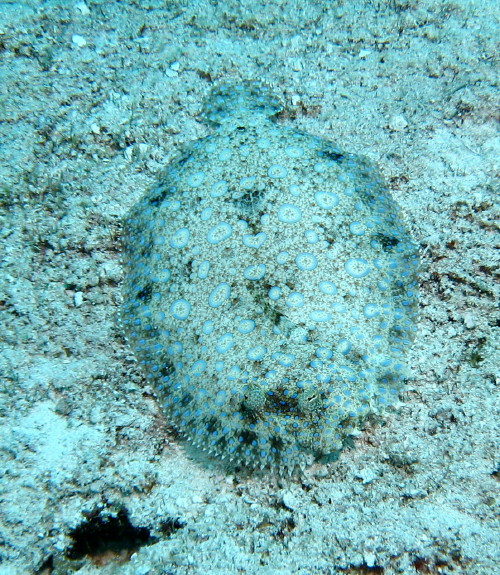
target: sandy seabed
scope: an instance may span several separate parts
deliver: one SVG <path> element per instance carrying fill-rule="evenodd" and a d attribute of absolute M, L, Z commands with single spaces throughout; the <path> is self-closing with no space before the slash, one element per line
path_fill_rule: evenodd
<path fill-rule="evenodd" d="M 499 9 L 495 0 L 442 2 L 438 0 L 241 2 L 177 1 L 1 1 L 0 8 L 0 414 L 0 574 L 265 575 L 466 574 L 494 575 L 500 571 L 498 503 L 499 458 L 498 241 L 498 70 L 495 41 L 499 36 Z M 368 156 L 379 165 L 422 251 L 419 333 L 410 358 L 413 374 L 397 408 L 378 421 L 371 421 L 335 462 L 317 463 L 292 479 L 228 472 L 220 465 L 190 452 L 167 425 L 122 336 L 116 317 L 121 299 L 120 234 L 122 217 L 151 185 L 182 144 L 208 134 L 198 115 L 204 97 L 218 80 L 258 78 L 273 86 L 286 105 L 280 123 L 332 140 L 346 150 Z"/>

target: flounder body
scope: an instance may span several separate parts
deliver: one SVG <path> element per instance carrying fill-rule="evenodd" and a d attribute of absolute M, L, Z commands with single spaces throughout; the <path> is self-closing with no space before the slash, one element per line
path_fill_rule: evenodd
<path fill-rule="evenodd" d="M 336 452 L 364 419 L 395 399 L 405 376 L 404 357 L 415 333 L 417 252 L 398 209 L 376 171 L 364 158 L 345 152 L 329 141 L 277 125 L 273 120 L 281 105 L 264 86 L 250 81 L 240 86 L 222 85 L 214 91 L 204 107 L 204 119 L 217 129 L 214 134 L 186 146 L 167 168 L 158 184 L 134 207 L 125 222 L 124 245 L 126 274 L 122 320 L 127 336 L 169 422 L 194 444 L 244 466 L 292 469 L 316 457 Z"/>

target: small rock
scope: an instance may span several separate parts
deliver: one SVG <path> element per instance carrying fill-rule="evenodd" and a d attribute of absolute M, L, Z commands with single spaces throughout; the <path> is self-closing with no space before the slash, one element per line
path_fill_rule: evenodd
<path fill-rule="evenodd" d="M 375 555 L 371 552 L 365 552 L 364 555 L 364 560 L 368 568 L 372 568 L 375 564 L 376 559 Z"/>
<path fill-rule="evenodd" d="M 84 16 L 88 16 L 90 14 L 90 10 L 86 4 L 82 1 L 75 4 L 75 9 L 79 10 L 82 15 Z"/>
<path fill-rule="evenodd" d="M 357 474 L 356 472 L 356 477 L 360 478 L 361 479 L 363 484 L 368 484 L 375 480 L 377 478 L 377 474 L 373 469 L 367 468 L 363 468 L 365 469 L 361 469 Z"/>
<path fill-rule="evenodd" d="M 136 153 L 137 159 L 142 160 L 146 157 L 149 151 L 149 147 L 147 144 L 143 143 L 139 143 L 136 148 Z"/>
<path fill-rule="evenodd" d="M 72 43 L 76 45 L 77 47 L 82 48 L 85 46 L 86 46 L 87 42 L 83 36 L 76 34 L 75 33 L 72 37 Z"/>
<path fill-rule="evenodd" d="M 404 116 L 402 115 L 393 115 L 389 120 L 388 127 L 389 125 L 390 130 L 398 132 L 401 131 L 405 130 L 408 126 L 408 122 Z"/>
<path fill-rule="evenodd" d="M 465 327 L 468 329 L 472 329 L 476 327 L 476 322 L 474 316 L 469 312 L 465 312 L 463 315 L 463 319 Z"/>
<path fill-rule="evenodd" d="M 106 283 L 108 282 L 117 283 L 121 280 L 122 276 L 122 270 L 118 263 L 114 262 L 106 262 L 100 267 L 99 274 L 99 278 L 101 282 Z"/>
<path fill-rule="evenodd" d="M 285 492 L 282 498 L 283 505 L 288 508 L 288 509 L 293 510 L 297 507 L 297 499 L 290 491 L 286 491 L 288 492 Z"/>
<path fill-rule="evenodd" d="M 125 158 L 128 162 L 132 160 L 133 155 L 134 147 L 133 145 L 129 145 L 124 151 L 124 156 Z"/>
<path fill-rule="evenodd" d="M 60 415 L 68 415 L 71 411 L 71 405 L 67 398 L 62 397 L 64 398 L 59 399 L 56 404 L 55 407 L 55 413 L 56 413 Z"/>
<path fill-rule="evenodd" d="M 80 291 L 74 293 L 74 303 L 75 307 L 78 307 L 82 305 L 83 301 L 83 293 Z"/>

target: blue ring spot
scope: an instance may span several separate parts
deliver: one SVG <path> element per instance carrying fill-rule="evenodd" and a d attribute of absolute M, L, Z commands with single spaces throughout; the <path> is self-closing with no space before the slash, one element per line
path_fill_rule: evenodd
<path fill-rule="evenodd" d="M 331 313 L 328 312 L 323 310 L 314 310 L 310 312 L 309 317 L 313 322 L 318 322 L 318 323 L 330 321 L 332 317 Z"/>
<path fill-rule="evenodd" d="M 294 354 L 288 353 L 276 352 L 272 357 L 276 360 L 278 364 L 284 367 L 289 367 L 292 365 L 296 358 Z"/>
<path fill-rule="evenodd" d="M 246 144 L 241 144 L 239 147 L 239 151 L 242 157 L 247 157 L 250 155 L 252 151 L 252 147 Z"/>
<path fill-rule="evenodd" d="M 171 277 L 171 272 L 169 269 L 165 268 L 158 273 L 160 274 L 158 278 L 157 277 L 157 281 L 164 282 L 168 282 Z"/>
<path fill-rule="evenodd" d="M 282 204 L 278 210 L 277 216 L 280 222 L 285 223 L 296 223 L 300 221 L 302 216 L 301 210 L 297 207 L 292 204 L 285 203 L 287 204 Z"/>
<path fill-rule="evenodd" d="M 363 313 L 366 318 L 372 318 L 380 314 L 379 313 L 378 305 L 370 303 L 365 305 L 363 309 Z"/>
<path fill-rule="evenodd" d="M 260 264 L 256 265 L 250 265 L 244 270 L 243 275 L 247 280 L 256 281 L 260 280 L 264 277 L 266 268 L 265 264 Z"/>
<path fill-rule="evenodd" d="M 283 178 L 287 176 L 288 172 L 286 168 L 278 164 L 269 167 L 268 172 L 268 176 L 271 178 Z"/>
<path fill-rule="evenodd" d="M 267 238 L 267 234 L 264 232 L 259 232 L 255 235 L 249 234 L 244 234 L 242 238 L 242 242 L 245 246 L 257 249 L 261 247 Z"/>
<path fill-rule="evenodd" d="M 324 209 L 330 210 L 335 207 L 339 204 L 339 199 L 337 195 L 332 192 L 319 191 L 314 194 L 315 200 L 318 206 Z"/>
<path fill-rule="evenodd" d="M 205 174 L 202 172 L 197 172 L 195 173 L 190 175 L 186 180 L 187 183 L 190 187 L 195 188 L 199 187 L 203 182 L 205 178 Z"/>
<path fill-rule="evenodd" d="M 227 380 L 232 381 L 237 380 L 241 372 L 241 368 L 237 365 L 232 365 L 229 370 L 227 374 Z M 236 392 L 232 390 L 232 394 Z"/>
<path fill-rule="evenodd" d="M 281 294 L 281 288 L 277 287 L 278 286 L 274 286 L 270 288 L 268 292 L 268 296 L 271 300 L 275 301 L 279 299 Z"/>
<path fill-rule="evenodd" d="M 191 308 L 191 304 L 186 300 L 181 298 L 181 299 L 176 300 L 170 305 L 169 310 L 171 314 L 174 319 L 183 320 L 187 319 L 190 313 Z"/>
<path fill-rule="evenodd" d="M 315 353 L 318 358 L 321 359 L 325 360 L 330 359 L 333 355 L 333 353 L 331 349 L 324 347 L 318 347 Z"/>
<path fill-rule="evenodd" d="M 317 266 L 317 258 L 312 254 L 303 252 L 297 255 L 295 259 L 295 262 L 298 268 L 302 271 L 310 271 L 314 270 Z"/>
<path fill-rule="evenodd" d="M 304 155 L 304 151 L 302 147 L 298 146 L 290 145 L 292 146 L 288 146 L 285 148 L 285 152 L 289 157 L 294 158 L 298 158 L 303 156 Z"/>
<path fill-rule="evenodd" d="M 221 222 L 210 229 L 207 234 L 206 238 L 209 243 L 214 245 L 219 243 L 229 238 L 232 234 L 232 229 L 231 225 L 226 222 Z"/>
<path fill-rule="evenodd" d="M 203 221 L 207 221 L 211 217 L 213 213 L 213 209 L 210 207 L 208 207 L 203 209 L 200 215 L 200 219 Z"/>
<path fill-rule="evenodd" d="M 222 180 L 220 180 L 213 185 L 210 192 L 210 196 L 213 198 L 217 198 L 222 196 L 226 193 L 228 189 L 228 185 L 226 181 Z"/>
<path fill-rule="evenodd" d="M 308 243 L 312 244 L 316 244 L 319 240 L 319 236 L 316 231 L 312 230 L 307 230 L 303 233 Z"/>
<path fill-rule="evenodd" d="M 371 269 L 367 261 L 361 258 L 352 258 L 346 261 L 344 266 L 345 270 L 351 277 L 356 278 L 360 278 L 364 277 L 370 273 Z"/>
<path fill-rule="evenodd" d="M 214 308 L 220 307 L 230 296 L 231 290 L 229 284 L 225 282 L 221 282 L 213 289 L 209 296 L 208 301 L 209 305 Z"/>
<path fill-rule="evenodd" d="M 253 320 L 249 319 L 242 319 L 239 323 L 238 328 L 237 328 L 240 333 L 245 334 L 251 333 L 254 329 L 255 327 L 255 323 Z"/>
<path fill-rule="evenodd" d="M 247 358 L 251 361 L 258 361 L 262 359 L 265 355 L 268 349 L 264 346 L 259 346 L 261 345 L 250 348 L 247 353 Z"/>
<path fill-rule="evenodd" d="M 336 347 L 337 352 L 342 354 L 345 355 L 349 352 L 351 348 L 351 344 L 347 339 L 343 338 L 341 339 L 340 339 Z"/>
<path fill-rule="evenodd" d="M 178 200 L 169 200 L 171 201 L 167 201 L 164 205 L 173 211 L 177 211 L 179 210 L 181 206 L 181 202 Z M 173 192 L 177 191 L 175 187 L 170 190 Z"/>
<path fill-rule="evenodd" d="M 205 279 L 208 275 L 210 268 L 211 263 L 207 260 L 204 260 L 204 261 L 200 263 L 197 274 L 199 279 Z"/>
<path fill-rule="evenodd" d="M 251 176 L 252 177 L 245 177 L 240 179 L 239 184 L 241 187 L 248 190 L 254 187 L 256 180 L 256 178 Z"/>
<path fill-rule="evenodd" d="M 226 333 L 218 338 L 215 350 L 219 353 L 225 353 L 234 346 L 234 337 L 232 333 Z"/>
<path fill-rule="evenodd" d="M 202 333 L 205 335 L 209 335 L 213 332 L 214 328 L 214 322 L 211 320 L 207 320 L 203 323 L 202 328 Z"/>
<path fill-rule="evenodd" d="M 228 161 L 232 156 L 232 150 L 229 148 L 225 148 L 221 150 L 218 155 L 218 159 L 222 161 Z"/>
<path fill-rule="evenodd" d="M 170 245 L 172 248 L 176 248 L 180 249 L 186 246 L 189 240 L 190 236 L 190 231 L 186 228 L 181 228 L 176 230 L 172 236 L 170 240 Z"/>
<path fill-rule="evenodd" d="M 261 149 L 268 149 L 271 145 L 271 141 L 267 138 L 260 138 L 256 141 L 257 147 L 259 147 Z"/>
<path fill-rule="evenodd" d="M 290 256 L 289 252 L 285 251 L 282 251 L 278 253 L 276 257 L 276 262 L 280 265 L 286 264 Z"/>
<path fill-rule="evenodd" d="M 221 390 L 217 392 L 217 393 L 214 401 L 216 405 L 220 407 L 223 406 L 226 400 L 226 392 L 223 390 Z"/>
<path fill-rule="evenodd" d="M 337 292 L 337 288 L 333 282 L 329 281 L 320 281 L 318 284 L 318 288 L 320 292 L 326 295 L 335 295 Z"/>
<path fill-rule="evenodd" d="M 206 369 L 207 365 L 206 361 L 202 360 L 196 360 L 191 367 L 191 374 L 195 376 L 200 376 Z"/>
<path fill-rule="evenodd" d="M 303 306 L 304 304 L 304 298 L 302 294 L 298 292 L 291 292 L 286 299 L 286 302 L 285 302 L 288 307 L 295 308 L 299 308 Z"/>
<path fill-rule="evenodd" d="M 360 236 L 364 235 L 365 231 L 365 225 L 361 222 L 356 221 L 351 223 L 350 222 L 349 229 L 350 231 L 353 235 Z"/>

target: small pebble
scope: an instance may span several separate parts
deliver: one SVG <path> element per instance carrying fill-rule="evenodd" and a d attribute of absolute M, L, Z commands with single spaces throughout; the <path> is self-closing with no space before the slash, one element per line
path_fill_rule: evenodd
<path fill-rule="evenodd" d="M 376 559 L 375 555 L 371 552 L 365 552 L 364 555 L 364 560 L 368 568 L 372 568 L 375 564 Z"/>
<path fill-rule="evenodd" d="M 71 411 L 71 405 L 67 398 L 63 397 L 57 401 L 54 411 L 58 414 L 61 415 L 68 415 Z"/>
<path fill-rule="evenodd" d="M 476 321 L 474 316 L 469 312 L 465 312 L 463 315 L 463 319 L 465 327 L 468 329 L 472 329 L 476 327 Z"/>
<path fill-rule="evenodd" d="M 292 510 L 296 509 L 297 505 L 297 499 L 290 491 L 286 491 L 283 496 L 282 499 L 283 505 L 289 509 Z"/>
<path fill-rule="evenodd" d="M 87 42 L 83 36 L 76 34 L 75 33 L 72 37 L 72 41 L 77 47 L 82 48 L 85 46 L 86 46 Z"/>
<path fill-rule="evenodd" d="M 83 301 L 83 293 L 80 291 L 74 293 L 74 303 L 75 307 L 78 307 L 82 305 Z"/>
<path fill-rule="evenodd" d="M 404 116 L 402 115 L 393 115 L 390 119 L 388 125 L 391 130 L 397 132 L 405 130 L 408 126 L 408 122 Z"/>
<path fill-rule="evenodd" d="M 84 16 L 88 16 L 90 14 L 90 10 L 86 4 L 82 1 L 75 4 L 75 8 Z"/>

